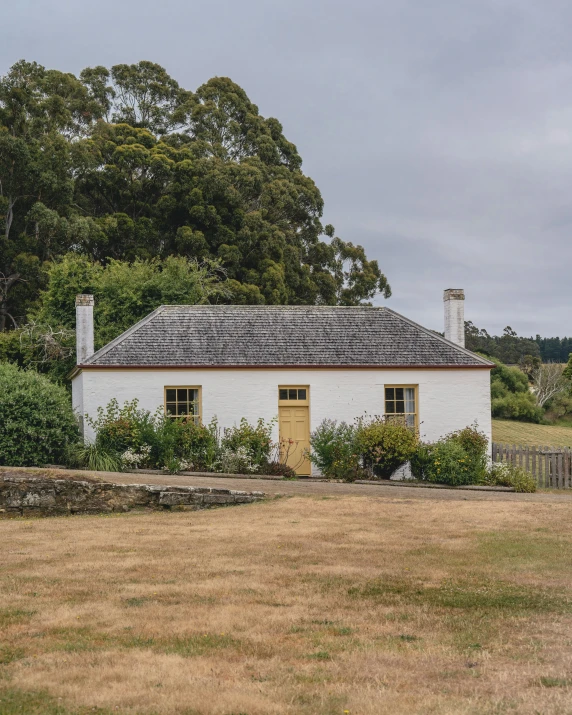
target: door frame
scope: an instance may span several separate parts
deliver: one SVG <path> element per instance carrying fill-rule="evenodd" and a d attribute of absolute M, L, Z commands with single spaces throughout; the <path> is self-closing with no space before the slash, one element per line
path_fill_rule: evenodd
<path fill-rule="evenodd" d="M 292 408 L 299 407 L 303 407 L 307 408 L 308 419 L 307 422 L 307 431 L 306 440 L 309 446 L 310 442 L 311 425 L 310 394 L 310 386 L 307 384 L 290 384 L 286 385 L 280 384 L 278 387 L 278 412 L 279 416 L 278 423 L 278 432 L 279 442 L 282 438 L 281 434 L 280 415 L 280 407 L 287 407 Z M 306 399 L 280 399 L 280 391 L 285 389 L 292 390 L 292 389 L 301 390 L 306 390 Z M 309 474 L 300 476 L 311 476 L 311 464 L 308 459 L 309 467 Z"/>

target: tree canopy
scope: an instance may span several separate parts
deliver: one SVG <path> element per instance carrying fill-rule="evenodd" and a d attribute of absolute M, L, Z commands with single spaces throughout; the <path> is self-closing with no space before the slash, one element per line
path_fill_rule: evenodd
<path fill-rule="evenodd" d="M 302 160 L 294 144 L 287 140 L 278 119 L 262 117 L 243 89 L 227 78 L 214 77 L 193 92 L 182 88 L 162 67 L 146 60 L 132 65 L 87 68 L 78 75 L 47 69 L 34 62 L 18 61 L 0 81 L 0 332 L 22 324 L 37 303 L 51 262 L 71 252 L 104 266 L 112 260 L 135 262 L 178 256 L 195 261 L 216 260 L 227 275 L 227 294 L 216 299 L 239 303 L 354 305 L 371 300 L 378 292 L 389 297 L 391 289 L 376 260 L 368 260 L 363 248 L 338 238 L 332 225 L 322 225 L 323 199 L 315 183 L 301 171 Z"/>

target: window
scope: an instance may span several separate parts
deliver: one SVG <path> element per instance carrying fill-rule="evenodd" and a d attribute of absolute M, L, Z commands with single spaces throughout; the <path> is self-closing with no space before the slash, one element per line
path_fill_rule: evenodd
<path fill-rule="evenodd" d="M 405 419 L 406 423 L 409 427 L 415 428 L 418 424 L 417 405 L 417 386 L 385 386 L 385 414 L 387 418 L 393 418 Z"/>
<path fill-rule="evenodd" d="M 279 387 L 279 401 L 307 401 L 307 388 L 287 387 Z"/>
<path fill-rule="evenodd" d="M 169 386 L 165 388 L 165 410 L 168 415 L 172 417 L 192 417 L 197 424 L 201 418 L 201 387 L 181 387 Z"/>

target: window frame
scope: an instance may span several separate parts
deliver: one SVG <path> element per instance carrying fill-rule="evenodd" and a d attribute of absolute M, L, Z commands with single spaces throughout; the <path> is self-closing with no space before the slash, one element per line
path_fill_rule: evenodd
<path fill-rule="evenodd" d="M 310 385 L 278 385 L 278 406 L 301 406 L 310 406 Z M 280 391 L 285 389 L 297 389 L 295 390 L 306 389 L 306 399 L 280 399 Z"/>
<path fill-rule="evenodd" d="M 197 425 L 202 423 L 203 410 L 202 403 L 202 386 L 198 385 L 166 385 L 164 388 L 164 414 L 174 419 L 182 419 L 192 417 Z M 198 406 L 198 414 L 192 415 L 173 415 L 167 412 L 167 391 L 172 389 L 179 390 L 177 389 L 196 390 L 198 393 L 198 399 L 195 401 Z M 180 401 L 176 400 L 177 404 Z"/>
<path fill-rule="evenodd" d="M 395 415 L 403 415 L 406 417 L 412 414 L 414 415 L 414 428 L 417 432 L 419 428 L 419 384 L 383 384 L 383 399 L 384 415 L 385 419 L 389 418 Z M 405 412 L 401 413 L 397 412 L 389 413 L 387 411 L 387 406 L 386 389 L 400 389 L 398 388 L 407 389 L 414 389 L 415 412 Z M 404 396 L 404 403 L 405 401 L 405 394 Z"/>

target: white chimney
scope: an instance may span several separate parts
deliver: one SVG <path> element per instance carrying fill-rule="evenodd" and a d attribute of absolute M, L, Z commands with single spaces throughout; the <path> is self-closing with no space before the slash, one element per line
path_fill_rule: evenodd
<path fill-rule="evenodd" d="M 81 366 L 94 352 L 94 322 L 93 315 L 94 299 L 93 295 L 80 294 L 76 296 L 76 346 L 77 364 Z"/>
<path fill-rule="evenodd" d="M 463 289 L 445 289 L 443 297 L 444 307 L 445 328 L 444 335 L 446 339 L 462 347 L 465 347 L 464 314 L 464 303 L 465 297 Z"/>

